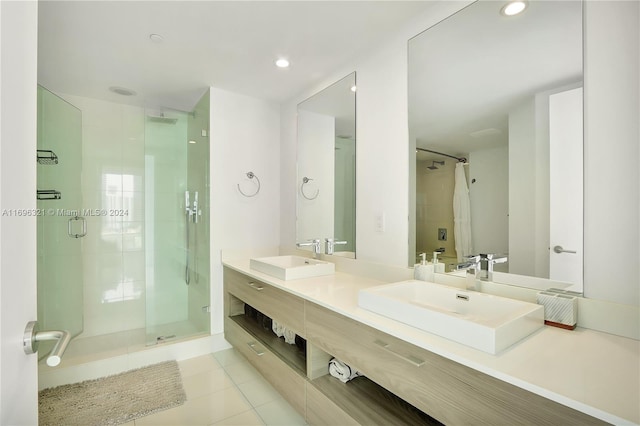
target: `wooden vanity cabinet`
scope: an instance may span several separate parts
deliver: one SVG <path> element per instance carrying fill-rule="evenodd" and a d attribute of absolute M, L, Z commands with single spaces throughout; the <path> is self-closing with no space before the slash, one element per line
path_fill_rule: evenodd
<path fill-rule="evenodd" d="M 304 300 L 298 297 L 255 279 L 228 268 L 224 268 L 224 277 L 225 293 L 229 293 L 273 319 L 285 325 L 299 335 L 304 336 Z"/>
<path fill-rule="evenodd" d="M 267 284 L 225 267 L 224 271 L 225 305 L 225 336 L 306 419 L 309 424 L 318 425 L 392 424 L 396 425 L 479 424 L 583 425 L 590 424 L 604 424 L 600 420 L 450 360 Z M 246 303 L 276 320 L 307 340 L 304 357 L 292 346 L 247 320 L 243 310 Z M 333 355 L 365 375 L 344 384 L 328 375 L 328 361 Z"/>
<path fill-rule="evenodd" d="M 495 424 L 569 425 L 604 424 L 600 420 L 440 356 L 312 303 L 307 303 L 305 320 L 308 340 L 324 350 L 333 354 L 344 362 L 356 368 L 369 378 L 444 424 Z"/>
<path fill-rule="evenodd" d="M 224 284 L 225 310 L 224 327 L 225 337 L 290 403 L 297 411 L 304 415 L 306 403 L 305 394 L 306 372 L 306 360 L 295 345 L 289 345 L 258 323 L 247 316 L 245 312 L 245 304 L 249 305 L 272 319 L 285 324 L 301 336 L 304 326 L 304 301 L 288 293 L 228 268 L 224 268 Z"/>

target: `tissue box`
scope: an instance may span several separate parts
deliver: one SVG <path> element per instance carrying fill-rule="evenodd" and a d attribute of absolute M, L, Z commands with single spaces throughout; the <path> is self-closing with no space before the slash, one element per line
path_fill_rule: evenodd
<path fill-rule="evenodd" d="M 578 304 L 577 297 L 559 293 L 545 291 L 537 293 L 537 303 L 544 306 L 544 310 L 545 324 L 572 330 L 575 329 L 577 322 L 577 314 Z"/>

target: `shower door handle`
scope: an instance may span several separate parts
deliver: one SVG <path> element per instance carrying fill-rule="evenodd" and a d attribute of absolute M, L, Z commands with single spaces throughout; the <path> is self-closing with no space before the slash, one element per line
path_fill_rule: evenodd
<path fill-rule="evenodd" d="M 79 238 L 83 237 L 87 235 L 87 228 L 86 219 L 83 217 L 76 216 L 71 218 L 68 221 L 68 233 L 69 237 L 74 238 Z M 82 221 L 82 233 L 73 233 L 72 230 L 72 222 L 76 222 L 74 221 Z"/>
<path fill-rule="evenodd" d="M 49 366 L 54 367 L 60 364 L 63 355 L 71 339 L 71 336 L 69 332 L 65 330 L 59 330 L 41 331 L 39 330 L 37 321 L 29 321 L 26 326 L 23 337 L 23 349 L 26 355 L 32 354 L 37 352 L 40 341 L 56 341 L 56 342 L 48 357 L 46 362 Z"/>

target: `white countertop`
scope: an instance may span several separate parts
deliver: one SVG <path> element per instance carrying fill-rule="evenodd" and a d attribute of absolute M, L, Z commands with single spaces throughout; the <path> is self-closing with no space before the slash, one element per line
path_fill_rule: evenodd
<path fill-rule="evenodd" d="M 359 307 L 357 302 L 359 289 L 385 284 L 381 281 L 340 272 L 331 275 L 305 279 L 284 281 L 250 269 L 248 258 L 239 260 L 224 260 L 223 265 L 245 274 L 420 347 L 484 373 L 613 424 L 640 424 L 640 341 L 582 328 L 571 331 L 547 326 L 497 355 L 491 355 L 376 314 Z"/>

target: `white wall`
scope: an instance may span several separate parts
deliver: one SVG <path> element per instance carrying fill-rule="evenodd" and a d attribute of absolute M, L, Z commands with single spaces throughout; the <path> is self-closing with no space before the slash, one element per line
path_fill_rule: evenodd
<path fill-rule="evenodd" d="M 470 182 L 475 178 L 475 183 L 470 183 L 469 187 L 471 206 L 471 222 L 473 249 L 475 253 L 506 253 L 510 250 L 508 246 L 509 238 L 509 218 L 508 203 L 509 197 L 508 146 L 469 152 L 469 172 Z"/>
<path fill-rule="evenodd" d="M 296 242 L 295 225 L 296 200 L 295 196 L 296 126 L 296 104 L 344 77 L 355 70 L 357 82 L 356 132 L 357 136 L 356 193 L 356 252 L 359 259 L 405 267 L 408 263 L 408 186 L 409 178 L 407 88 L 407 40 L 470 2 L 456 2 L 434 2 L 427 11 L 399 30 L 397 34 L 374 48 L 366 51 L 358 58 L 299 96 L 282 105 L 282 130 L 281 151 L 282 165 L 281 246 L 292 246 Z M 384 215 L 384 232 L 377 231 L 376 223 L 380 215 Z"/>
<path fill-rule="evenodd" d="M 36 163 L 35 159 L 36 143 L 37 59 L 37 2 L 13 2 L 1 1 L 0 6 L 0 50 L 1 54 L 0 83 L 1 100 L 0 107 L 0 209 L 36 209 Z M 27 321 L 36 320 L 36 218 L 2 215 L 0 221 L 0 328 L 0 425 L 37 425 L 37 359 L 36 355 L 26 356 L 22 347 L 22 338 Z"/>
<path fill-rule="evenodd" d="M 585 243 L 585 293 L 586 297 L 640 305 L 640 177 L 638 164 L 640 159 L 640 119 L 640 3 L 636 1 L 619 1 L 603 2 L 591 1 L 586 4 L 585 61 Z"/>
<path fill-rule="evenodd" d="M 537 255 L 535 243 L 536 237 L 540 231 L 537 227 L 537 200 L 541 198 L 537 191 L 537 140 L 536 105 L 535 98 L 530 98 L 509 113 L 509 215 L 509 250 L 509 272 L 521 275 L 536 276 L 535 264 Z"/>
<path fill-rule="evenodd" d="M 334 233 L 334 197 L 335 117 L 303 110 L 298 113 L 299 146 L 297 159 L 298 173 L 298 194 L 301 198 L 297 206 L 297 234 L 299 241 L 332 237 Z M 304 185 L 304 194 L 307 198 L 302 197 L 301 191 L 302 177 L 308 177 L 313 180 Z"/>
<path fill-rule="evenodd" d="M 211 248 L 211 283 L 212 335 L 223 331 L 223 303 L 221 250 L 233 249 L 240 250 L 278 246 L 280 234 L 280 152 L 279 148 L 280 134 L 279 106 L 273 103 L 211 87 L 210 122 Z M 248 198 L 240 194 L 236 185 L 240 184 L 244 192 L 254 191 L 257 187 L 244 175 L 251 170 L 261 181 L 261 191 L 254 197 Z M 293 220 L 290 225 L 296 228 Z"/>
<path fill-rule="evenodd" d="M 585 106 L 586 115 L 585 158 L 585 292 L 588 297 L 639 304 L 640 290 L 638 282 L 640 258 L 639 237 L 638 119 L 638 2 L 586 1 Z M 357 72 L 357 258 L 404 267 L 408 262 L 408 180 L 407 79 L 407 40 L 471 2 L 434 2 L 430 9 L 398 31 L 397 36 L 357 59 L 309 90 L 281 106 L 282 133 L 281 150 L 282 167 L 281 244 L 287 247 L 295 243 L 295 194 L 296 104 L 353 71 Z M 381 234 L 375 231 L 375 214 L 385 211 L 386 231 Z M 618 268 L 620 256 L 630 261 Z"/>

